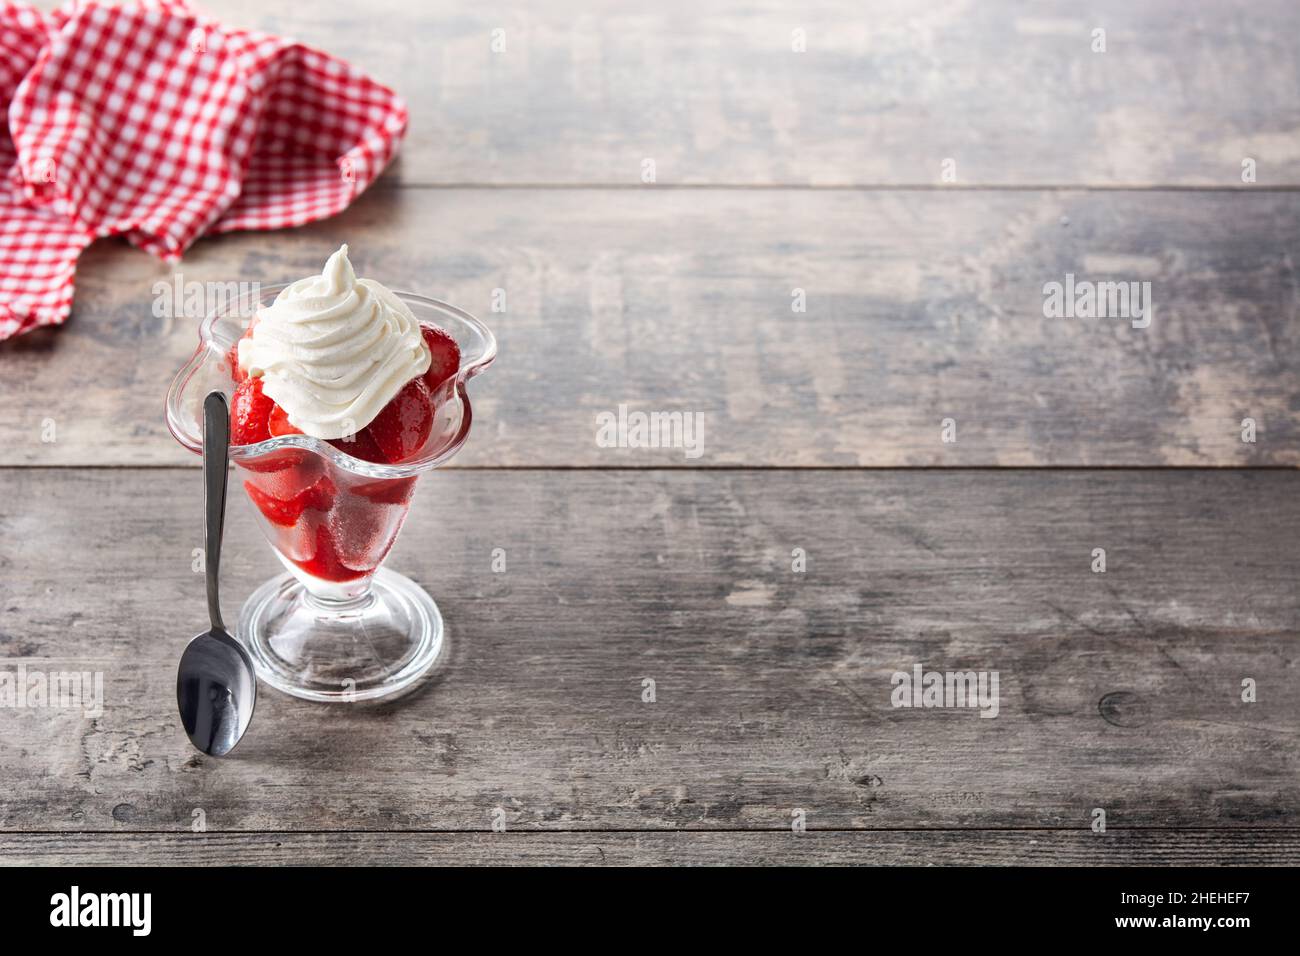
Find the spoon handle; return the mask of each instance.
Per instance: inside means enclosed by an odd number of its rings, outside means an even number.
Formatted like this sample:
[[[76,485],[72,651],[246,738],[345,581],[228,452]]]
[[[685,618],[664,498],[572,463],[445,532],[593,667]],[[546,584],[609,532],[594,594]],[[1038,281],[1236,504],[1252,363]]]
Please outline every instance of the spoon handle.
[[[204,402],[204,439],[203,446],[205,541],[204,559],[208,608],[211,626],[225,631],[219,601],[218,582],[227,488],[228,453],[230,433],[230,414],[226,397],[221,391],[214,391],[208,394]]]

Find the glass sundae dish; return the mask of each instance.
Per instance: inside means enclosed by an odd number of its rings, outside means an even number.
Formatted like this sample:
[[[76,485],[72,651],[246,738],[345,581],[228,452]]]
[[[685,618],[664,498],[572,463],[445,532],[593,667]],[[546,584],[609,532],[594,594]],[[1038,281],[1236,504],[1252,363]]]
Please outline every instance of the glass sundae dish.
[[[249,650],[261,679],[288,694],[314,700],[371,700],[403,693],[433,666],[443,646],[444,625],[436,604],[418,584],[381,566],[405,520],[418,476],[446,462],[468,438],[472,414],[465,383],[492,362],[497,348],[492,332],[469,314],[433,299],[389,290],[372,280],[355,278],[345,246],[331,257],[321,275],[258,291],[250,301],[238,300],[203,320],[198,350],[174,379],[167,398],[167,422],[174,437],[190,451],[202,452],[202,402],[216,388],[230,396],[232,422],[230,458],[267,539],[288,571],[258,587],[241,612],[236,636]]]

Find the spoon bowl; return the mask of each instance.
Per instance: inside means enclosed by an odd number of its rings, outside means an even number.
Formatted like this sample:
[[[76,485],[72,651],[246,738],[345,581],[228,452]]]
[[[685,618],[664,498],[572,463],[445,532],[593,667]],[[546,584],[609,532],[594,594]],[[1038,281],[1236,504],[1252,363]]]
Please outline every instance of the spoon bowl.
[[[226,756],[243,736],[252,718],[256,696],[256,685],[252,662],[246,650],[223,629],[215,628],[195,637],[185,649],[178,668],[177,697],[182,723],[189,738],[197,749],[212,756]]]

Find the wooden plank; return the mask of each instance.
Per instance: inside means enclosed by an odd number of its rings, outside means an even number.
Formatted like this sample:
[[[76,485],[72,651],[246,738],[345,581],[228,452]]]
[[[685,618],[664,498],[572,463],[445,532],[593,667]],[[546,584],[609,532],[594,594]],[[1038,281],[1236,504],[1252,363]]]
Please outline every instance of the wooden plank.
[[[236,760],[212,761],[191,752],[173,711],[174,660],[203,619],[202,583],[191,562],[199,542],[200,475],[183,469],[0,470],[0,647],[6,666],[103,672],[103,715],[44,708],[0,712],[0,830],[185,830],[200,809],[209,830],[486,830],[499,807],[510,830],[639,829],[789,829],[793,809],[805,809],[810,828],[1037,827],[1086,831],[1098,806],[1111,827],[1295,827],[1300,803],[1300,698],[1291,692],[1300,605],[1300,503],[1294,474],[1277,471],[1052,472],[450,471],[427,477],[391,562],[438,597],[453,635],[445,669],[413,697],[384,706],[315,706],[266,691]],[[914,667],[999,672],[999,716],[986,720],[973,710],[893,708],[893,673]],[[241,501],[232,510],[223,586],[229,611],[276,567]],[[505,549],[507,571],[491,572],[492,548]],[[1089,570],[1097,547],[1107,549],[1107,572]],[[792,572],[793,549],[806,549],[807,571]],[[1256,682],[1258,702],[1242,703],[1244,679]],[[644,679],[656,681],[656,702],[642,701]]]
[[[1300,332],[1288,250],[1300,244],[1300,194],[715,191],[393,190],[371,193],[338,219],[290,232],[247,234],[200,242],[180,269],[184,282],[279,281],[312,273],[340,241],[349,241],[361,272],[445,299],[484,316],[502,339],[499,363],[474,384],[476,431],[456,465],[596,466],[1247,465],[1300,464]],[[0,464],[198,464],[167,435],[161,412],[166,385],[196,344],[196,319],[154,317],[154,283],[174,283],[173,269],[119,243],[104,241],[82,259],[75,315],[66,326],[0,344]],[[1156,313],[1149,329],[1134,328],[1132,319],[1045,318],[1043,287],[1070,275],[1086,281],[1150,282]],[[596,421],[625,402],[634,411],[679,411],[704,417],[701,452],[599,447]],[[1248,416],[1258,423],[1257,442],[1243,443],[1241,423]],[[944,443],[941,421],[955,420],[957,443]],[[491,312],[494,290],[502,290],[506,312]],[[806,312],[794,312],[796,288],[805,292]]]
[[[1294,866],[1300,859],[1300,835],[1293,831],[1221,830],[1206,831],[1112,830],[1101,836],[1086,832],[1040,831],[808,831],[802,834],[739,832],[648,832],[360,833],[131,833],[0,834],[0,865],[157,866],[369,865],[564,865],[568,866],[725,865],[965,865]]]
[[[668,0],[649,5],[530,4],[522,0],[474,6],[379,0],[364,5],[267,6],[254,0],[215,0],[204,7],[224,22],[290,35],[343,56],[399,90],[411,102],[411,133],[394,177],[404,183],[596,183],[641,185],[643,160],[652,159],[658,184],[940,184],[944,159],[953,159],[957,184],[1194,184],[1242,186],[1242,159],[1255,159],[1259,184],[1300,184],[1300,110],[1294,88],[1300,65],[1300,10],[1287,0],[1222,0],[1203,10],[1179,0],[1099,0],[1084,10],[1070,0],[1045,0],[1028,9],[1014,0],[916,5],[879,0],[826,0],[796,9],[779,0],[720,5]],[[1106,30],[1106,52],[1093,52],[1096,28]],[[793,52],[794,29],[804,31],[807,52]],[[506,48],[492,52],[497,29]]]

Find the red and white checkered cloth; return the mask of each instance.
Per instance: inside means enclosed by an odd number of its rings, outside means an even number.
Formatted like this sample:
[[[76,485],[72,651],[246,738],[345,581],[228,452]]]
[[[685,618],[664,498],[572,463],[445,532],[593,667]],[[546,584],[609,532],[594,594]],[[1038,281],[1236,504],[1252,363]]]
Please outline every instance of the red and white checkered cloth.
[[[242,229],[271,229],[300,225],[341,212],[388,165],[405,133],[408,112],[400,97],[342,61],[292,41],[257,32],[225,28],[178,0],[145,0],[125,6],[75,2],[52,14],[0,0],[0,103],[9,107],[7,128],[0,127],[0,265],[0,339],[66,319],[71,307],[76,259],[96,237],[118,235],[165,260],[174,262],[199,235]]]

